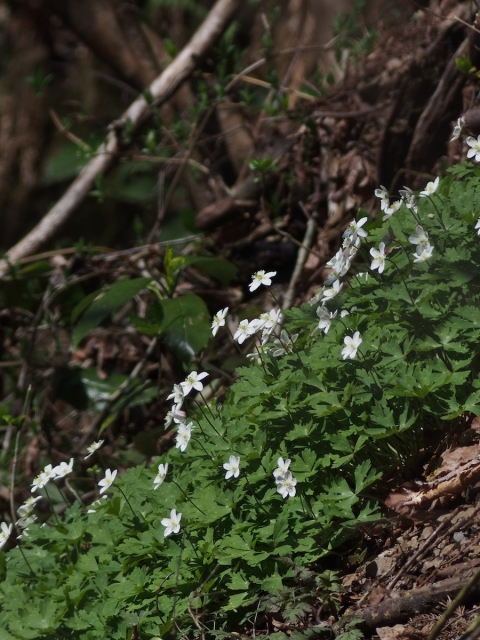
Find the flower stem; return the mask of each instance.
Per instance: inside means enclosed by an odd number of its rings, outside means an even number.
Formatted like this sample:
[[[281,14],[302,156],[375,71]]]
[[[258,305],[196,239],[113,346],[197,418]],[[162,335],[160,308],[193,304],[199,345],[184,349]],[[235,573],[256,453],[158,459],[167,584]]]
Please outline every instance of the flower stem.
[[[179,489],[186,499],[191,504],[199,511],[205,516],[206,516],[205,512],[200,509],[188,496],[185,492],[175,480],[171,480],[174,485]]]

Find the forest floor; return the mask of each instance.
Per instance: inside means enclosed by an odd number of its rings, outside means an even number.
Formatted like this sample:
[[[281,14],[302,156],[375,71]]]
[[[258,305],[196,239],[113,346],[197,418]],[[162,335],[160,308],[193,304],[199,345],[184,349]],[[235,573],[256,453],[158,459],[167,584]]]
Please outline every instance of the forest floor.
[[[238,267],[238,275],[225,287],[193,265],[182,272],[176,293],[201,295],[212,315],[228,305],[233,316],[249,317],[271,304],[263,294],[250,295],[247,286],[252,273],[260,269],[279,272],[272,292],[289,307],[309,300],[328,275],[327,261],[340,247],[343,230],[361,207],[374,217],[379,211],[373,193],[382,183],[392,194],[406,184],[415,190],[466,156],[462,140],[450,141],[456,120],[474,107],[479,83],[473,74],[460,74],[455,58],[475,58],[475,43],[463,21],[471,19],[467,5],[446,0],[418,13],[417,19],[386,29],[359,67],[351,64],[344,76],[324,97],[299,102],[257,129],[254,142],[258,157],[273,158],[273,165],[256,182],[248,170],[228,192],[221,191],[196,214],[196,227],[204,236],[204,246]],[[22,261],[23,276],[3,283],[5,306],[1,312],[1,369],[4,394],[9,387],[6,370],[12,368],[20,389],[32,384],[36,399],[35,420],[39,428],[18,459],[22,484],[15,487],[16,504],[29,497],[29,484],[39,471],[39,460],[47,459],[55,465],[77,453],[99,421],[90,408],[70,405],[64,379],[70,366],[93,370],[104,384],[97,392],[111,399],[116,387],[113,371],[128,377],[134,371],[147,380],[181,381],[183,374],[169,350],[162,347],[148,351],[152,340],[137,333],[128,322],[133,303],[125,305],[108,326],[97,326],[72,350],[72,330],[59,320],[78,302],[79,289],[70,301],[61,286],[67,276],[70,290],[81,285],[83,297],[127,275],[132,278],[160,271],[164,251],[153,243],[123,251],[104,249],[55,249]],[[390,640],[426,639],[448,605],[480,566],[480,430],[470,415],[446,439],[431,458],[391,481],[383,520],[362,529],[348,556],[348,566],[343,575],[344,592],[339,596],[339,615],[363,618],[368,637]],[[147,403],[131,403],[104,415],[105,457],[121,469],[172,447],[174,432],[162,429],[170,390],[164,383]],[[248,362],[244,354],[238,355],[226,338],[196,360],[219,372],[217,398],[235,377],[235,366]],[[480,611],[480,594],[474,584],[437,637],[442,640],[459,639]],[[41,306],[26,308],[20,301],[19,287],[28,287],[28,265],[47,264],[48,286],[33,288]],[[321,601],[302,624],[334,625],[336,618],[323,616]],[[272,618],[270,631],[292,631],[280,614]],[[10,510],[10,491],[0,485],[0,512]],[[4,427],[4,452],[9,450],[13,432]],[[297,256],[300,247],[308,249],[303,261]],[[478,135],[473,117],[469,132]],[[234,156],[235,145],[227,149]]]

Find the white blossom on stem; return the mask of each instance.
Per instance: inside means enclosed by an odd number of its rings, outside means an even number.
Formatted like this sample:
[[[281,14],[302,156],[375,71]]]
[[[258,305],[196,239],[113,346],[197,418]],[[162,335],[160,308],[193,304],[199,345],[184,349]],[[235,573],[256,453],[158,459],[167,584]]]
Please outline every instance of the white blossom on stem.
[[[205,372],[199,374],[195,371],[192,371],[187,377],[185,381],[180,383],[183,390],[184,397],[188,395],[193,388],[197,391],[202,391],[203,387],[201,380],[208,376],[209,374]]]
[[[252,277],[252,281],[249,286],[250,293],[251,292],[255,291],[260,285],[269,286],[271,285],[271,278],[275,276],[277,272],[271,272],[267,273],[263,270],[256,272]]]
[[[433,195],[436,191],[438,187],[439,183],[439,177],[437,177],[434,182],[429,182],[426,186],[424,190],[420,192],[419,197],[427,197]]]
[[[193,423],[191,421],[188,425],[180,424],[177,431],[176,440],[176,448],[180,449],[181,453],[185,451],[191,438],[191,434],[194,427]]]
[[[330,328],[332,320],[336,317],[337,311],[333,312],[329,312],[328,308],[321,306],[317,308],[316,312],[320,320],[316,328],[323,330],[326,335]]]
[[[416,225],[416,234],[409,236],[409,243],[416,245],[422,249],[429,245],[429,239],[428,234],[421,225]],[[417,247],[417,253],[419,253],[419,249]]]
[[[284,499],[288,497],[294,497],[296,493],[296,488],[297,480],[293,476],[290,471],[286,471],[286,473],[277,477],[276,480],[277,487],[277,491]]]
[[[462,131],[463,125],[464,127],[465,122],[463,117],[461,117],[457,119],[457,125],[455,125],[452,136],[451,141],[455,141],[456,140],[460,137]]]
[[[380,188],[381,189],[376,189],[375,192],[375,196],[379,198],[380,200],[381,210],[384,211],[389,207],[389,195],[387,190],[382,184]]]
[[[154,490],[158,489],[158,488],[163,482],[164,481],[167,474],[168,468],[168,463],[164,464],[159,464],[158,470],[157,474],[154,479]]]
[[[414,263],[421,263],[427,261],[432,256],[434,248],[428,242],[427,244],[418,246],[415,254],[414,255]]]
[[[0,525],[1,530],[0,533],[0,549],[5,545],[9,538],[11,534],[13,528],[12,524],[8,525],[4,522],[3,521]]]
[[[237,330],[234,335],[234,339],[240,344],[244,344],[243,343],[246,339],[255,333],[255,326],[246,319],[245,319],[240,322]]]
[[[88,459],[94,453],[103,445],[104,441],[105,440],[100,440],[98,441],[93,443],[87,447],[87,449],[88,455],[83,459]]]
[[[381,242],[379,245],[379,249],[371,248],[370,251],[370,255],[374,258],[371,264],[371,270],[378,269],[379,274],[383,273],[385,265],[386,260],[385,247],[385,243]]]
[[[362,342],[362,339],[359,331],[356,331],[352,337],[348,336],[344,336],[344,347],[342,350],[342,357],[344,360],[348,358],[354,359],[357,353],[358,348]]]
[[[98,484],[101,488],[100,490],[100,494],[101,494],[108,490],[112,485],[114,481],[117,474],[117,469],[112,472],[109,468],[105,472],[105,477],[101,480],[100,480]]]
[[[283,457],[279,457],[277,461],[277,468],[274,470],[273,475],[275,479],[279,478],[279,477],[284,475],[288,472],[291,461],[290,459],[285,459],[284,461]]]
[[[216,336],[219,328],[225,325],[225,319],[228,312],[229,307],[227,307],[222,310],[218,311],[215,315],[213,319],[211,327],[213,336]]]
[[[72,472],[74,459],[72,457],[69,462],[70,463],[62,462],[53,469],[53,470],[55,474],[55,479],[58,479],[63,477],[67,475]]]
[[[233,477],[236,478],[240,475],[240,458],[233,455],[229,456],[229,461],[223,464],[223,468],[226,470],[225,479],[229,479]]]
[[[336,280],[331,287],[324,289],[321,300],[322,304],[323,303],[328,300],[333,299],[340,291],[342,287],[342,282],[341,284],[340,280]]]
[[[480,237],[480,218],[479,218],[476,223],[475,228],[477,231],[477,233]]]
[[[471,136],[467,137],[466,142],[471,148],[467,152],[467,158],[475,157],[474,158],[476,162],[480,162],[480,134],[477,139],[476,139]]]
[[[398,200],[393,202],[390,206],[385,209],[385,214],[382,219],[383,221],[387,220],[399,210],[403,204],[403,200]]]
[[[165,538],[173,533],[177,534],[180,530],[180,523],[182,516],[181,512],[177,514],[176,509],[172,509],[169,518],[162,519],[161,524],[165,527],[164,536]]]

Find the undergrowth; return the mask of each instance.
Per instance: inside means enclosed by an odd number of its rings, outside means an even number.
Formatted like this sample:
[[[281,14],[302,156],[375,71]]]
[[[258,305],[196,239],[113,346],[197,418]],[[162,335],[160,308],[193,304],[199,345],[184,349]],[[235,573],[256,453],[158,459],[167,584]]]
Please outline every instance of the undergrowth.
[[[398,469],[407,469],[413,459],[465,412],[480,413],[480,240],[477,234],[480,211],[480,170],[470,163],[452,168],[440,182],[430,183],[418,199],[406,189],[395,204],[383,188],[378,190],[383,214],[371,222],[361,210],[345,233],[344,246],[330,263],[333,274],[311,302],[281,315],[275,311],[240,325],[234,337],[239,342],[252,341],[252,365],[239,369],[239,377],[223,399],[205,403],[202,395],[207,373],[192,372],[171,392],[174,405],[167,421],[177,427],[176,446],[149,465],[141,464],[120,475],[109,469],[99,484],[101,499],[88,506],[76,500],[65,510],[57,508],[45,522],[35,522],[35,502],[22,506],[21,540],[12,550],[0,552],[1,587],[0,640],[44,638],[123,639],[132,637],[132,627],[139,638],[219,637],[264,631],[273,615],[296,627],[291,636],[321,634],[326,630],[310,620],[313,603],[323,600],[326,614],[338,613],[339,574],[330,571],[330,556],[357,532],[359,525],[380,517],[381,480]],[[44,500],[73,468],[46,469],[31,489]],[[267,286],[275,276],[258,271],[250,287]],[[214,333],[227,330],[226,309],[214,317]],[[1,541],[5,544],[14,524],[3,523]],[[93,455],[100,456],[101,442],[90,447]],[[355,629],[345,632],[344,638],[360,636]],[[96,464],[91,469],[93,483],[100,469]]]

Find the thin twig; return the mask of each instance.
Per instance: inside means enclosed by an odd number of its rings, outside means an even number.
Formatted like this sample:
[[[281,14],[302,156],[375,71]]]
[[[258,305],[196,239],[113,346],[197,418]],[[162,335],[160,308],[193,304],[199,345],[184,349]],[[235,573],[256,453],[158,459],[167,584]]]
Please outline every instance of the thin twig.
[[[295,292],[295,286],[300,276],[310,250],[309,248],[313,241],[313,238],[316,227],[316,223],[313,217],[307,215],[304,205],[300,203],[302,209],[307,217],[307,222],[305,235],[301,246],[298,252],[296,264],[293,272],[290,281],[287,291],[284,297],[282,308],[285,309],[289,309],[292,305]]]
[[[435,640],[449,619],[460,605],[461,606],[468,596],[470,592],[480,580],[480,568],[472,576],[470,579],[460,591],[442,615],[435,625],[428,637],[427,640]]]
[[[9,265],[32,253],[52,237],[57,230],[70,216],[91,190],[98,175],[106,172],[115,161],[120,147],[122,129],[127,122],[134,131],[149,117],[154,107],[166,101],[192,72],[202,57],[222,33],[237,11],[243,4],[241,0],[217,0],[207,17],[197,30],[190,41],[179,54],[153,82],[148,89],[148,94],[153,97],[153,102],[146,99],[145,95],[139,96],[116,122],[112,123],[109,134],[97,150],[96,154],[81,171],[69,188],[56,204],[43,218],[38,225],[13,247],[8,252],[0,264],[0,278],[9,272]]]

